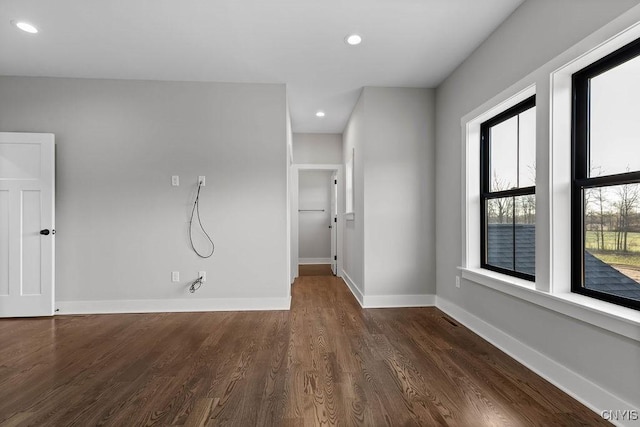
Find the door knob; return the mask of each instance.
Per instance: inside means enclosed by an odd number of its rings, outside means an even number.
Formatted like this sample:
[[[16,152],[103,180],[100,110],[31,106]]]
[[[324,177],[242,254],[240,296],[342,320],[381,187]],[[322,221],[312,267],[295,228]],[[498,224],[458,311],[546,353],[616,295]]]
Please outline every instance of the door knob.
[[[51,231],[47,229],[44,229],[40,231],[40,234],[43,235],[55,234],[55,230],[51,230]]]

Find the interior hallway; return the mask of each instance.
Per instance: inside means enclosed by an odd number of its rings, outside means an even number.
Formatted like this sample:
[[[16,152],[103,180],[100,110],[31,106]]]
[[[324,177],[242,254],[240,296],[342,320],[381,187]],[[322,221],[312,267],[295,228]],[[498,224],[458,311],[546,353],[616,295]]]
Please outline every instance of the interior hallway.
[[[299,277],[293,286],[292,311],[176,313],[70,316],[41,319],[8,319],[0,321],[0,426],[47,425],[240,425],[445,425],[596,425],[605,423],[600,417],[434,308],[361,309],[340,278],[326,276]]]

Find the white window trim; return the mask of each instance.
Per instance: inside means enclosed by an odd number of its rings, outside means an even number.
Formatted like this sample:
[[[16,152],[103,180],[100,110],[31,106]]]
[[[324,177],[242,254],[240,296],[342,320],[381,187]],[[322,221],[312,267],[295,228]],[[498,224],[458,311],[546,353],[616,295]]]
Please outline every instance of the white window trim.
[[[572,60],[550,74],[550,83],[551,105],[550,124],[551,132],[550,136],[551,212],[551,277],[554,292],[563,293],[571,293],[571,203],[570,199],[571,183],[571,170],[566,165],[571,165],[572,79],[573,74],[640,37],[640,22]]]
[[[461,276],[465,279],[635,340],[640,342],[640,311],[574,293],[570,289],[570,260],[571,256],[570,239],[571,210],[570,205],[571,107],[571,74],[640,37],[640,7],[635,7],[462,118],[462,233]],[[480,268],[480,208],[479,204],[480,156],[479,143],[481,123],[536,93],[537,182],[536,187],[536,283]]]
[[[532,282],[484,269],[477,269],[460,267],[461,275],[464,279],[551,310],[602,328],[640,342],[640,314],[635,310],[609,303],[596,299],[573,293],[553,293],[537,290]]]
[[[466,135],[463,148],[464,155],[463,172],[463,182],[466,187],[463,191],[464,197],[463,201],[466,205],[463,217],[465,222],[463,226],[463,265],[470,268],[479,269],[481,264],[480,253],[480,146],[480,128],[482,123],[492,118],[536,94],[535,89],[535,84],[531,84],[484,112],[463,123],[463,134]],[[521,281],[531,283],[526,280]]]

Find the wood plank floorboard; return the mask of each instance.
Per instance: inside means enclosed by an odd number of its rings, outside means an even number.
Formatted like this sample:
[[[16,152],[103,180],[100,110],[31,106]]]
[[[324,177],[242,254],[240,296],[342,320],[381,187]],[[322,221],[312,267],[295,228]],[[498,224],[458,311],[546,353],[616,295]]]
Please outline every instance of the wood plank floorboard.
[[[0,426],[297,426],[488,426],[609,425],[596,414],[435,308],[361,309],[341,279],[330,276],[304,276],[293,285],[291,311],[256,312],[174,313],[75,316],[59,316],[52,319],[0,319]]]
[[[307,276],[334,276],[330,264],[307,264],[305,265],[298,265],[298,274],[300,277]]]

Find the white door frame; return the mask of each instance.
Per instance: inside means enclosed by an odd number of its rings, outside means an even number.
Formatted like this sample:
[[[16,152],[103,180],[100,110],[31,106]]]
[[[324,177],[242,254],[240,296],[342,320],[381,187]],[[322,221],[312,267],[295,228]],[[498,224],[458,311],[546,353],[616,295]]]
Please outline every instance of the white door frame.
[[[338,172],[334,171],[331,175],[330,180],[331,197],[330,204],[330,224],[331,236],[330,240],[331,248],[331,269],[333,274],[337,276],[338,275],[337,262],[337,254],[338,244],[337,240],[338,232],[338,226],[337,222],[338,212],[338,194],[337,196],[338,188]]]
[[[292,171],[291,178],[291,210],[290,214],[291,220],[290,226],[291,240],[291,260],[292,270],[290,279],[292,283],[299,274],[298,268],[299,258],[299,218],[298,214],[299,204],[299,175],[300,171],[333,171],[337,172],[338,180],[338,198],[337,247],[337,276],[341,277],[343,261],[343,251],[344,209],[344,173],[342,164],[293,164],[291,167]]]

